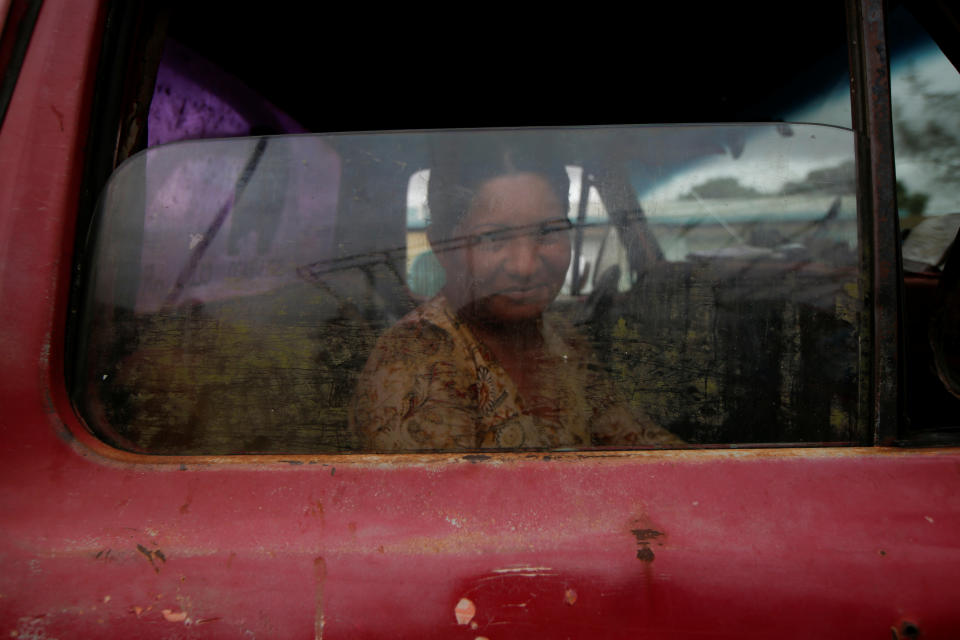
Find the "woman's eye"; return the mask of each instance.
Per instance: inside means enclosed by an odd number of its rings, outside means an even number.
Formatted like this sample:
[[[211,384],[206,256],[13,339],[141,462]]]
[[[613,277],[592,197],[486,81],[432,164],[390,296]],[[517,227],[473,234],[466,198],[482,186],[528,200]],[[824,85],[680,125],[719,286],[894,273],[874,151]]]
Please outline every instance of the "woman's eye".
[[[476,244],[484,248],[493,249],[499,247],[504,241],[506,234],[501,231],[494,231],[480,234],[476,238]]]

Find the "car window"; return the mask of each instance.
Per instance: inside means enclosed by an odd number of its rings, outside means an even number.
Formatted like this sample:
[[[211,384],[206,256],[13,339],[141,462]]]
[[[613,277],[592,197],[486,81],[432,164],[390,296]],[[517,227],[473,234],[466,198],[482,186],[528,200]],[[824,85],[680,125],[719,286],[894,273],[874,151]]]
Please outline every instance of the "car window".
[[[189,454],[578,449],[857,442],[866,440],[858,411],[861,304],[858,277],[852,131],[838,127],[778,123],[753,125],[654,126],[271,136],[179,142],[142,151],[115,171],[98,205],[74,397],[92,430],[112,444],[132,451]],[[422,266],[428,248],[435,264]]]
[[[863,442],[866,425],[858,334],[865,320],[856,270],[857,242],[843,7],[819,0],[803,10],[757,3],[750,22],[723,7],[702,7],[695,22],[679,7],[647,12],[644,25],[676,31],[676,48],[640,38],[628,23],[579,30],[579,54],[552,58],[517,24],[509,51],[490,48],[482,30],[425,36],[373,25],[363,38],[365,65],[340,65],[352,52],[317,33],[329,19],[325,9],[282,4],[282,10],[254,14],[233,11],[224,4],[173,2],[156,12],[145,68],[156,72],[127,94],[143,97],[135,118],[121,122],[117,162],[139,143],[146,152],[117,167],[99,202],[87,246],[78,247],[82,317],[71,340],[77,366],[68,374],[74,400],[93,431],[119,448],[158,453],[227,453],[401,450],[372,438],[358,416],[358,388],[371,390],[372,359],[409,315],[452,287],[442,256],[459,248],[430,237],[431,213],[426,198],[434,171],[447,165],[431,155],[436,136],[472,140],[470,132],[423,128],[509,126],[480,136],[517,131],[566,150],[551,157],[565,169],[564,215],[524,226],[514,220],[503,229],[467,229],[472,251],[521,246],[537,228],[540,256],[570,243],[559,287],[543,317],[559,318],[556,332],[594,388],[586,398],[561,379],[549,394],[538,393],[512,350],[473,359],[476,381],[445,386],[476,399],[485,436],[456,442],[454,449],[667,446],[638,432],[635,424],[652,425],[685,446]],[[561,425],[559,440],[527,427],[504,435],[489,425],[493,414]],[[762,122],[768,125],[596,127],[601,122]],[[417,388],[395,391],[406,400],[390,409],[406,415],[434,396]],[[431,64],[439,50],[462,59],[463,72],[451,79]],[[796,118],[798,107],[844,94],[839,108]],[[424,451],[444,448],[429,436],[432,417],[414,425]],[[461,288],[483,290],[476,263],[460,280]],[[313,131],[392,130],[390,134],[298,135]],[[709,64],[690,64],[686,42],[709,54]],[[603,404],[622,408],[632,419],[604,418]],[[491,382],[512,380],[506,405]],[[497,338],[472,336],[472,353]],[[634,424],[611,435],[612,424]]]

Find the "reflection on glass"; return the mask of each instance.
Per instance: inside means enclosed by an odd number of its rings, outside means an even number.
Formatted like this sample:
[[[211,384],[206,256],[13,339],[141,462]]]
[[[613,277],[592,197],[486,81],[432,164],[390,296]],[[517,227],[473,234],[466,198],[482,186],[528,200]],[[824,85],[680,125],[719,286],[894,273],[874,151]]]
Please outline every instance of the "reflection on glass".
[[[668,175],[650,173],[649,165],[637,161],[634,184],[640,194],[647,217],[668,260],[693,260],[726,257],[788,259],[851,266],[855,263],[857,237],[854,164],[850,155],[848,134],[842,128],[781,126],[730,133],[727,142],[728,154],[694,158],[690,164],[680,164]]]
[[[859,309],[852,132],[837,127],[784,125],[677,126],[271,137],[178,143],[149,150],[119,168],[101,198],[88,273],[74,398],[94,432],[121,448],[162,453],[322,452],[571,448],[862,441],[858,407]]]
[[[675,445],[683,442],[617,397],[613,383],[599,369],[587,344],[564,317],[544,313],[559,293],[571,262],[571,240],[568,213],[569,178],[563,163],[548,149],[506,135],[488,135],[468,146],[451,144],[435,150],[428,195],[430,245],[446,276],[440,293],[397,323],[378,341],[359,381],[350,421],[367,449],[384,451],[583,447],[597,444],[630,445]]]
[[[894,144],[901,226],[909,230],[925,217],[960,213],[960,88],[960,73],[902,6],[891,19],[896,21],[891,38],[891,89]]]

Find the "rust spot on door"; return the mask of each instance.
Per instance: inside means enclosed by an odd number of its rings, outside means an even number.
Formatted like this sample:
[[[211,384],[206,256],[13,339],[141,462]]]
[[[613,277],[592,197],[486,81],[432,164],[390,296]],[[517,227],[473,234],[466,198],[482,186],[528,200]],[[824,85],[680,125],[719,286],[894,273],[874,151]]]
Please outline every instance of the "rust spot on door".
[[[651,528],[630,529],[635,538],[638,546],[636,556],[637,559],[647,563],[651,562],[655,559],[655,555],[651,547],[651,541],[655,540],[663,536],[663,533]]]
[[[166,562],[166,557],[160,550],[152,551],[140,544],[137,544],[137,550],[148,559],[152,567],[156,573],[160,573],[160,565],[155,561],[159,560],[161,564]]]

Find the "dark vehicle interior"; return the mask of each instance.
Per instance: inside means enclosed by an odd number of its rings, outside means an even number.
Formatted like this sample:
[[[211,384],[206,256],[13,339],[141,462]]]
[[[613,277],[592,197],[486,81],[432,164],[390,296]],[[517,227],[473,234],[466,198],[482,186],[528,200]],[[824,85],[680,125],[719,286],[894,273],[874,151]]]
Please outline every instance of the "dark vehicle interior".
[[[404,250],[406,193],[412,175],[430,163],[400,146],[372,151],[352,137],[330,139],[342,167],[332,253],[299,263],[297,282],[271,292],[206,303],[173,297],[161,314],[136,312],[137,283],[116,286],[112,308],[96,306],[87,273],[95,273],[97,196],[115,167],[152,143],[150,104],[159,99],[164,56],[181,51],[181,69],[217,69],[206,88],[230,97],[243,122],[231,133],[212,124],[174,129],[160,141],[309,132],[398,131],[447,128],[588,126],[655,123],[788,122],[799,107],[839,87],[850,90],[843,5],[819,0],[800,7],[771,3],[699,7],[694,21],[687,6],[644,8],[643,15],[594,15],[589,11],[508,17],[491,10],[466,26],[418,15],[413,10],[369,17],[343,14],[324,6],[272,6],[270,11],[240,12],[228,3],[113,5],[93,123],[113,144],[92,145],[79,228],[94,228],[89,245],[80,233],[74,313],[81,318],[71,336],[79,361],[70,381],[77,406],[95,434],[121,449],[165,454],[314,453],[355,450],[345,419],[354,383],[378,334],[423,300],[407,288]],[[608,169],[594,182],[628,257],[628,288],[593,261],[592,291],[565,300],[612,367],[629,374],[632,401],[646,405],[659,422],[695,446],[750,446],[867,443],[871,439],[858,337],[866,318],[858,298],[857,255],[827,248],[797,262],[669,260],[636,203],[629,180]],[[950,362],[956,315],[955,250],[944,266],[906,277],[907,430],[898,436],[905,441],[952,441],[957,432],[956,361]],[[600,175],[604,158],[570,156],[564,161]],[[804,302],[809,290],[830,289],[830,310]],[[111,267],[120,272],[139,271],[138,248]],[[130,46],[144,54],[125,57],[109,55]],[[928,21],[937,12],[925,7],[915,17]],[[752,244],[764,243],[764,229],[756,228]],[[125,231],[142,237],[143,221]],[[817,225],[833,221],[825,208]]]

